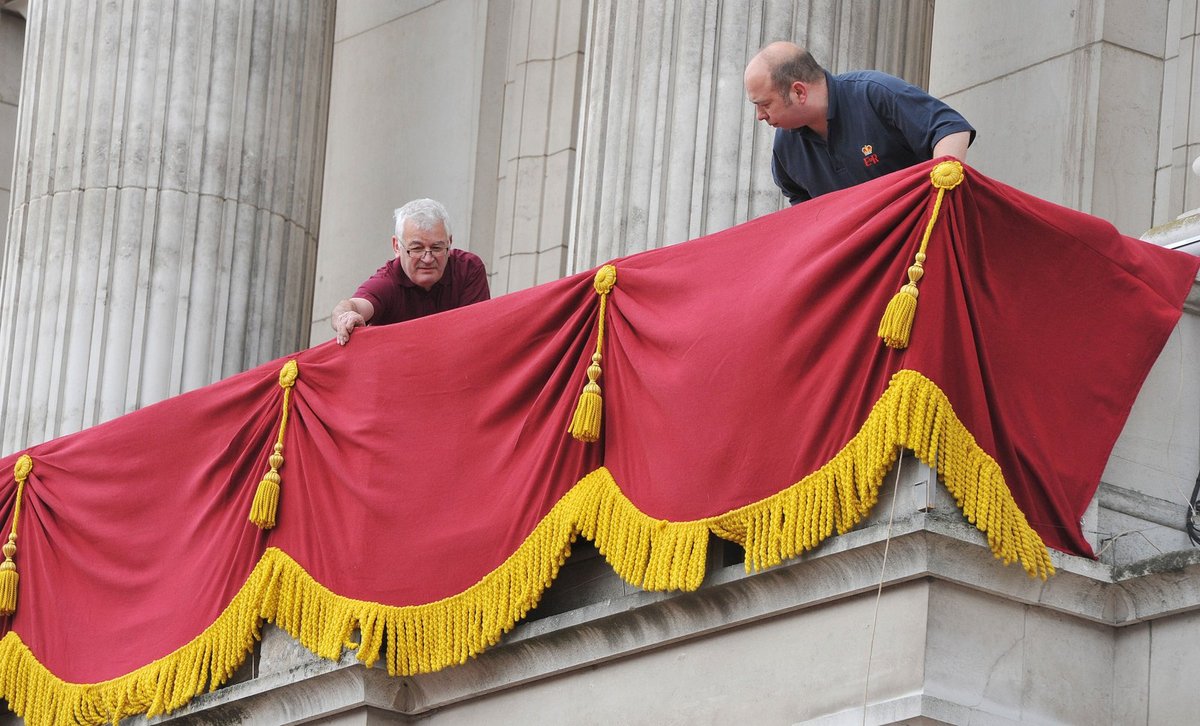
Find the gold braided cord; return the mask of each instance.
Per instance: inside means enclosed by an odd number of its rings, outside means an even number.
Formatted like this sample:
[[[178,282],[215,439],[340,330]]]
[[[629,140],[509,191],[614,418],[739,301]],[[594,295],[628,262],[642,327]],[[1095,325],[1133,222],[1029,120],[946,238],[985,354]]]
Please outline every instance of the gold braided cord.
[[[934,206],[926,227],[913,264],[907,269],[908,281],[890,300],[879,325],[878,335],[888,347],[899,349],[908,348],[919,295],[918,283],[924,275],[924,264],[927,258],[926,252],[946,191],[956,188],[965,179],[962,164],[954,159],[938,163],[930,172],[930,183],[938,189]]]
[[[602,348],[604,336],[607,299],[616,283],[617,268],[611,264],[606,264],[599,269],[594,278],[594,289],[600,297],[597,342],[591,363],[586,370],[587,381],[577,403],[568,431],[575,439],[587,443],[598,441],[601,431],[603,408],[602,392],[598,380],[601,374]]]
[[[40,664],[14,630],[0,639],[0,695],[28,724],[104,723],[143,713],[153,716],[179,708],[199,694],[225,683],[249,653],[264,621],[276,624],[321,658],[338,659],[348,646],[367,667],[382,658],[390,675],[407,675],[434,671],[463,662],[495,643],[534,607],[555,578],[578,534],[591,540],[622,579],[648,590],[696,590],[704,577],[709,532],[745,545],[747,570],[763,569],[811,549],[834,532],[844,533],[866,516],[878,498],[879,487],[901,448],[908,448],[939,472],[967,518],[985,533],[994,555],[1007,563],[1018,560],[1030,575],[1044,578],[1055,571],[1044,545],[1015,504],[994,459],[981,450],[937,385],[917,372],[897,372],[858,432],[828,464],[773,496],[708,519],[680,522],[653,519],[630,502],[604,466],[586,475],[563,496],[508,559],[461,593],[424,605],[398,607],[344,597],[321,585],[281,549],[268,548],[237,595],[211,626],[182,648],[129,674],[102,683],[76,684],[61,681]],[[359,643],[347,642],[356,629],[361,634]]]
[[[262,529],[270,529],[274,527],[279,503],[281,478],[279,472],[284,462],[283,451],[285,434],[289,418],[291,392],[299,373],[296,359],[289,359],[281,369],[279,376],[279,384],[283,389],[282,410],[278,436],[272,452],[268,459],[269,469],[260,482],[251,506],[249,517],[250,521]]]
[[[17,551],[18,525],[26,481],[33,468],[32,458],[27,454],[21,454],[14,466],[14,476],[17,486],[10,533],[1,549],[5,559],[0,564],[0,615],[12,615],[17,609],[19,577],[14,558]]]
[[[12,524],[10,534],[10,538],[15,538],[17,534],[17,527],[22,505],[24,487],[29,474],[31,473],[33,466],[32,458],[27,454],[22,454],[18,459],[14,466],[14,478],[18,486],[16,500],[14,506]]]

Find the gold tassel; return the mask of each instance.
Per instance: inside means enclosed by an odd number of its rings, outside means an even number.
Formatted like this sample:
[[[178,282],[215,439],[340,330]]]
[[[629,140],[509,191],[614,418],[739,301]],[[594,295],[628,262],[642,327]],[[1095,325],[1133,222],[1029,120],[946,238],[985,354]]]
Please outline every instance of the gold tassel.
[[[284,390],[281,420],[277,441],[269,458],[269,470],[260,482],[253,501],[249,520],[261,529],[272,529],[275,525],[280,493],[280,480],[279,471],[283,464],[283,444],[289,413],[290,395],[298,374],[298,365],[293,358],[287,362],[280,371],[279,384]]]
[[[600,365],[605,326],[606,300],[616,282],[616,267],[608,263],[599,269],[594,280],[594,289],[600,296],[600,304],[596,350],[592,357],[592,362],[586,372],[588,380],[581,394],[569,428],[570,434],[578,440],[587,443],[599,440],[602,420],[603,400],[598,380],[602,372]]]
[[[918,291],[917,284],[923,276],[926,251],[933,227],[938,217],[945,191],[959,185],[964,177],[961,163],[952,160],[939,163],[930,172],[931,183],[938,189],[935,204],[913,264],[908,270],[909,281],[889,302],[879,326],[878,335],[888,347],[899,349],[908,348],[917,306]]]
[[[7,541],[2,548],[5,559],[0,565],[0,616],[12,615],[17,607],[17,599],[19,578],[14,559],[16,552],[17,527],[23,496],[23,489],[27,478],[32,469],[32,458],[25,454],[18,458],[14,468],[14,477],[17,483],[16,501],[14,505],[12,527]]]

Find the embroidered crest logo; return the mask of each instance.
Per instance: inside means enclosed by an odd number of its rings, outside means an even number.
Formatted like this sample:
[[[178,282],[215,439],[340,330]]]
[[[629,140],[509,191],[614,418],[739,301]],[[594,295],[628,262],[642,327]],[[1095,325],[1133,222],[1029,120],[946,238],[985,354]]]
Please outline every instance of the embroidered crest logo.
[[[860,147],[864,156],[863,162],[865,167],[871,167],[881,162],[877,154],[873,153],[873,145],[867,144]]]

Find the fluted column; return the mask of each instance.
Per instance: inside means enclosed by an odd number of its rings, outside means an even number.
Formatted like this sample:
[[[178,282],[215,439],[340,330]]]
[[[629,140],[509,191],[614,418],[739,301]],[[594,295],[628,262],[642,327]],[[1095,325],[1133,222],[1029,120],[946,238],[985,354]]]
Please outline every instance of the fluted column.
[[[932,1],[894,2],[857,0],[597,0],[590,4],[576,194],[569,271],[579,271],[629,253],[695,238],[779,209],[783,201],[769,173],[773,130],[756,121],[741,84],[745,62],[762,46],[773,40],[792,40],[809,48],[818,61],[835,72],[876,67],[924,86],[928,75],[928,50],[932,27]]]
[[[0,1],[0,252],[4,249],[6,230],[2,221],[7,219],[10,202],[12,167],[15,140],[25,22],[23,16],[11,9],[10,5]]]
[[[0,262],[0,449],[6,452],[90,425],[302,347],[311,302],[332,44],[333,2],[298,0],[223,0],[144,2],[133,0],[36,0],[30,3],[8,242]]]

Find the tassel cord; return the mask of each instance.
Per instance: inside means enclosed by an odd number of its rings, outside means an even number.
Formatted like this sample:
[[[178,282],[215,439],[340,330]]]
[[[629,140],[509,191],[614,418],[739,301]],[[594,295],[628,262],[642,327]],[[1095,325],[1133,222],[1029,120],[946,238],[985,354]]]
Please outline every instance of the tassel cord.
[[[284,462],[283,453],[284,441],[289,417],[291,392],[298,374],[298,365],[293,358],[285,364],[279,373],[279,384],[284,390],[282,404],[282,410],[278,435],[271,454],[268,459],[269,470],[260,481],[252,503],[249,518],[252,523],[262,529],[270,529],[275,526],[280,492],[280,480],[279,471]]]
[[[22,475],[19,474],[16,478],[17,484],[17,489],[16,500],[14,506],[12,524],[9,539],[15,541],[17,534],[18,520],[21,512],[23,499],[23,492],[28,475],[28,470]],[[18,468],[22,462],[18,460]]]

